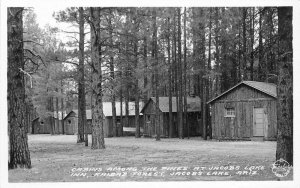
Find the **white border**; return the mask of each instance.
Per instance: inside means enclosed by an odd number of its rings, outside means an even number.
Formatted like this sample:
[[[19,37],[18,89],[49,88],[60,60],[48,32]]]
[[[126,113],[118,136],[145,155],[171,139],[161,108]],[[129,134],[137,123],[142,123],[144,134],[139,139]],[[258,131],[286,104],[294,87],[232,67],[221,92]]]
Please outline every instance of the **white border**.
[[[278,0],[274,1],[268,0],[249,0],[245,1],[237,0],[210,1],[192,0],[121,0],[36,0],[4,0],[0,1],[1,7],[0,25],[1,53],[0,69],[1,73],[0,86],[0,102],[1,106],[0,125],[0,146],[1,152],[0,156],[1,161],[0,166],[0,187],[45,187],[54,187],[72,186],[105,187],[126,187],[145,186],[153,188],[164,186],[177,187],[198,187],[202,186],[213,187],[236,187],[240,188],[249,187],[270,187],[274,188],[289,187],[299,187],[300,183],[298,177],[300,177],[299,168],[299,151],[300,147],[299,142],[299,129],[298,125],[300,116],[299,115],[299,85],[297,84],[299,71],[300,73],[299,43],[300,7],[300,0]],[[85,7],[90,6],[127,6],[162,7],[187,6],[185,7],[200,6],[204,7],[213,6],[232,6],[236,7],[249,6],[293,6],[293,31],[294,71],[294,150],[294,181],[276,181],[272,182],[268,181],[249,181],[245,182],[231,181],[224,181],[206,182],[202,181],[196,182],[193,181],[189,182],[126,182],[84,183],[83,182],[69,183],[8,183],[8,176],[7,163],[8,159],[7,142],[7,88],[7,27],[7,7],[17,6],[28,7],[42,3],[47,7],[81,6]]]

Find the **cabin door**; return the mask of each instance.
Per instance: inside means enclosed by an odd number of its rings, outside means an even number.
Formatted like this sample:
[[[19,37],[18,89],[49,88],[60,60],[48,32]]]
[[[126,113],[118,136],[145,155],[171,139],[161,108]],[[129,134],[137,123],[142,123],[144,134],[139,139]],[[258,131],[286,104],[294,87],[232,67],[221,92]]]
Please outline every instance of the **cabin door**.
[[[254,115],[253,120],[253,136],[260,136],[260,137],[264,136],[264,132],[265,122],[266,124],[265,119],[265,117],[264,108],[254,108],[253,117]]]

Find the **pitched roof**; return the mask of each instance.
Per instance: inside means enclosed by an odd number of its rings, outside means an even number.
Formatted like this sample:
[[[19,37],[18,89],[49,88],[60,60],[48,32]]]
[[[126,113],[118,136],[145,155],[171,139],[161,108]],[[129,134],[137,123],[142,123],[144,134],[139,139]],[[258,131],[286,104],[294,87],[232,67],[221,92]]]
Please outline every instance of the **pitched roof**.
[[[201,111],[201,101],[199,97],[187,97],[187,110],[188,112],[192,112]],[[162,112],[169,112],[169,97],[159,97],[159,107]],[[177,108],[176,97],[172,97],[172,112],[177,112]],[[151,97],[148,102],[144,107],[142,110],[143,113],[143,111],[149,103],[151,99],[155,104],[156,99],[154,98],[156,97]]]
[[[86,117],[88,120],[93,118],[92,117],[91,109],[87,109],[89,110],[86,110]],[[78,110],[72,110],[69,114],[73,111],[74,112],[76,117],[78,117]]]
[[[60,120],[64,119],[62,118],[62,114],[63,114],[65,118],[66,114],[67,116],[66,111],[61,112],[63,111],[58,111],[58,115],[59,119]],[[55,110],[53,113],[54,114],[53,117],[56,118],[57,118],[57,114]]]
[[[224,92],[218,96],[214,98],[207,102],[208,103],[210,103],[214,101],[224,95],[228,93],[239,86],[243,84],[253,88],[262,92],[266,94],[275,98],[277,98],[277,88],[275,84],[263,82],[249,81],[242,81],[228,90]]]
[[[112,103],[110,102],[103,102],[103,113],[105,117],[111,117],[112,115]],[[129,112],[129,116],[134,116],[135,114],[135,102],[129,102],[128,104]],[[120,106],[120,102],[116,102],[115,107],[116,105],[116,116],[120,116],[121,114]],[[87,119],[92,119],[92,113],[90,109],[88,110],[86,110],[86,115]],[[78,117],[78,110],[73,110],[64,118],[68,117],[71,112],[74,112],[76,117]],[[123,106],[122,113],[124,117],[125,115],[125,102],[123,102],[122,105]],[[139,105],[140,112],[143,106],[143,102],[140,102]]]
[[[103,112],[106,117],[108,117],[112,116],[112,103],[110,102],[103,102]],[[129,116],[134,116],[135,114],[135,102],[129,102],[128,104],[129,112]],[[121,115],[120,102],[116,102],[115,104],[116,108],[116,116],[120,116]],[[125,102],[123,102],[122,105],[122,113],[124,117],[125,115]],[[140,113],[143,106],[143,102],[139,102],[139,109]]]

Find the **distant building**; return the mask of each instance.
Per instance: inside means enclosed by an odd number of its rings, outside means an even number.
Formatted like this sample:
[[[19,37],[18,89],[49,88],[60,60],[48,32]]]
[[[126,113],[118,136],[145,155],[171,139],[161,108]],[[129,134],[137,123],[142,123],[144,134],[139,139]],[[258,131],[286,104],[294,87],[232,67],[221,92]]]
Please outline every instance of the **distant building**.
[[[33,131],[30,133],[35,134],[50,134],[51,128],[51,119],[53,119],[53,117],[49,116],[49,117],[42,119],[38,117],[33,120],[32,123],[32,127],[31,131]]]
[[[64,119],[64,125],[65,131],[64,129],[65,134],[69,135],[73,135],[78,133],[78,110],[71,110]],[[91,134],[91,127],[92,117],[91,110],[86,110],[87,128],[88,129],[84,130],[86,133],[86,130],[88,134]]]
[[[112,103],[110,102],[103,102],[103,112],[104,118],[103,116],[104,124],[104,136],[107,137],[112,137],[113,135],[112,109]],[[72,110],[64,119],[65,130],[65,134],[77,134],[78,130],[78,110]],[[123,127],[123,131],[124,135],[130,135],[130,132],[134,134],[134,130],[130,128],[135,128],[135,103],[133,102],[129,102],[129,125],[125,127],[126,126]],[[92,120],[92,114],[91,110],[86,110],[87,124],[87,130],[88,134],[92,134],[92,126],[91,128]],[[116,102],[116,114],[117,128],[121,126],[121,117],[120,102]],[[123,120],[122,119],[123,125],[125,125],[125,103],[123,103],[123,108],[122,112]],[[140,114],[140,123],[141,131],[143,131],[142,124],[143,126],[142,118],[142,114]],[[144,103],[140,102],[140,109],[142,108],[143,104]]]
[[[51,124],[55,125],[54,126],[54,134],[63,134],[62,116],[62,112],[60,110],[58,113],[58,119],[56,112],[52,113],[54,114],[43,118],[39,117],[36,118],[32,120],[32,122],[31,131],[28,133],[37,134],[51,134]],[[63,111],[64,115],[66,114],[65,110],[64,112]]]
[[[216,97],[207,102],[211,105],[211,112],[212,116],[211,120],[212,126],[212,138],[219,139],[239,139],[254,140],[258,139],[271,140],[275,140],[277,133],[277,115],[276,100],[277,96],[276,89],[276,85],[269,83],[250,81],[243,81]]]
[[[184,128],[184,136],[198,136],[202,135],[202,125],[200,120],[201,118],[201,101],[199,97],[187,97],[187,124]],[[156,118],[155,113],[156,101],[154,97],[151,97],[148,101],[143,108],[141,112],[144,116],[144,135],[152,137],[156,135],[155,128],[155,120]],[[163,138],[169,136],[169,97],[159,97],[160,121],[160,129],[161,127],[160,133]],[[176,97],[172,97],[172,108],[174,128],[174,135],[178,135],[178,126],[177,117],[178,115],[177,110],[177,106]]]

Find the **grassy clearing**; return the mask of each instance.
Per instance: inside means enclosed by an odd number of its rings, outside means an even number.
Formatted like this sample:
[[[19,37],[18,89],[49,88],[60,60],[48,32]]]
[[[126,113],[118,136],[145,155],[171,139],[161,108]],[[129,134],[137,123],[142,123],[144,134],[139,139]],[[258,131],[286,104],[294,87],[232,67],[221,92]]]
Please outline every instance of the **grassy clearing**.
[[[199,138],[194,138],[181,140],[177,139],[163,139],[159,142],[149,138],[141,138],[137,139],[133,137],[105,138],[106,146],[106,150],[92,150],[83,144],[76,144],[76,136],[70,135],[29,135],[29,145],[33,167],[30,169],[21,169],[9,170],[9,182],[67,182],[80,181],[84,182],[123,181],[184,181],[219,180],[292,180],[293,176],[292,170],[286,177],[282,178],[275,176],[271,169],[272,165],[275,161],[276,142],[228,142],[204,141]]]

